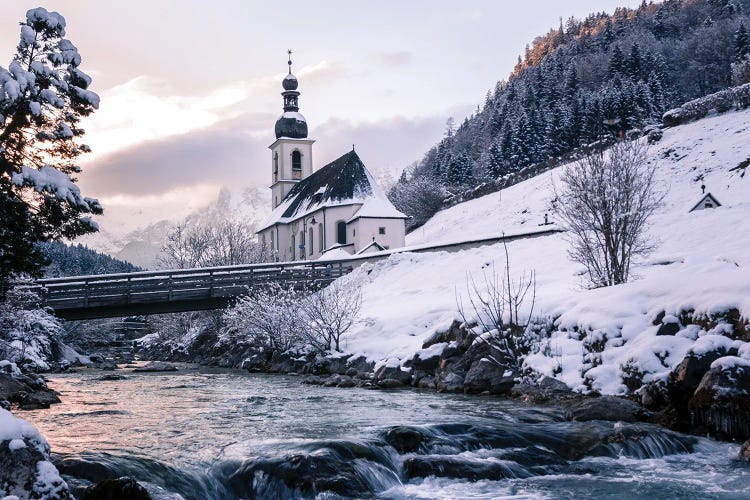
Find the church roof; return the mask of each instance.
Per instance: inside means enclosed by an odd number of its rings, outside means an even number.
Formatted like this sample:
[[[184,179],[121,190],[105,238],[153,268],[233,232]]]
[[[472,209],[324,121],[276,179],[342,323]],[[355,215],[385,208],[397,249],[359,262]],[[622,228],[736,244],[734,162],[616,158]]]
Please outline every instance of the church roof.
[[[308,177],[295,184],[279,205],[273,211],[270,217],[261,225],[260,231],[278,223],[286,224],[326,207],[359,204],[360,208],[349,221],[362,217],[383,218],[407,218],[404,214],[398,211],[389,201],[355,151],[353,150],[316,171]]]

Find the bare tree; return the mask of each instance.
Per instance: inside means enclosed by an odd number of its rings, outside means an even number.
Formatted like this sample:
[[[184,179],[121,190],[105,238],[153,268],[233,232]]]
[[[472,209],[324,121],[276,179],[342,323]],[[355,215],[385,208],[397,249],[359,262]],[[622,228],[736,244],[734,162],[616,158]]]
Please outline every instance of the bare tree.
[[[215,222],[192,226],[181,224],[176,226],[167,237],[167,242],[161,251],[158,261],[161,267],[183,269],[187,268],[246,264],[262,262],[266,256],[262,247],[255,238],[254,226],[240,221],[220,220]]]
[[[584,265],[592,287],[610,286],[626,282],[629,276],[633,259],[647,254],[653,249],[654,243],[646,234],[649,219],[661,205],[665,193],[657,191],[654,178],[656,167],[646,162],[646,146],[640,141],[620,141],[606,151],[592,152],[564,171],[561,178],[562,187],[554,187],[556,213],[563,227],[567,229],[571,244],[569,252],[571,259]]]
[[[220,341],[227,343],[238,343],[280,351],[285,351],[301,340],[305,322],[302,316],[300,305],[304,292],[276,283],[272,283],[260,288],[251,290],[247,295],[242,297],[231,307],[225,311],[223,316],[224,326],[220,335]]]
[[[490,343],[508,358],[519,365],[522,357],[529,352],[529,346],[525,334],[533,316],[536,299],[536,274],[534,270],[524,272],[518,277],[512,277],[508,248],[504,241],[505,260],[503,272],[499,274],[493,261],[489,269],[483,269],[480,281],[469,273],[466,284],[468,304],[465,304],[460,294],[456,293],[457,306],[463,322],[467,325],[477,324],[488,336],[480,338]],[[528,311],[524,315],[524,303],[530,299]],[[494,361],[500,364],[500,359]]]
[[[333,349],[341,352],[341,340],[350,330],[357,321],[362,302],[361,285],[350,280],[340,279],[314,293],[307,295],[302,302],[302,313],[306,323],[306,328],[302,331],[305,341],[317,350],[322,351]]]

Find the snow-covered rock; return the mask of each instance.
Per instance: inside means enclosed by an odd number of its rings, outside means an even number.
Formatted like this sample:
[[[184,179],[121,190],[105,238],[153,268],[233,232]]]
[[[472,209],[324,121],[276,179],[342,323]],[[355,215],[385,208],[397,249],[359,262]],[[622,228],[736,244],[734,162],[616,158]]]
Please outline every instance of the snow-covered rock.
[[[10,412],[0,408],[0,497],[13,496],[20,498],[32,498],[42,500],[65,500],[71,498],[66,482],[61,478],[57,470],[49,460],[50,449],[48,444],[38,431],[29,423],[13,416]]]

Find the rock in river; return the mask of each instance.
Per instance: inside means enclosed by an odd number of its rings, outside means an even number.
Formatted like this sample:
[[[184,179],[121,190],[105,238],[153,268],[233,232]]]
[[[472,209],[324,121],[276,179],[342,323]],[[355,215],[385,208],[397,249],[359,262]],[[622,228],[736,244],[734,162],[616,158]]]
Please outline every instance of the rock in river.
[[[177,371],[176,367],[170,364],[164,362],[158,361],[152,361],[141,367],[136,368],[132,371],[137,372],[162,372]]]

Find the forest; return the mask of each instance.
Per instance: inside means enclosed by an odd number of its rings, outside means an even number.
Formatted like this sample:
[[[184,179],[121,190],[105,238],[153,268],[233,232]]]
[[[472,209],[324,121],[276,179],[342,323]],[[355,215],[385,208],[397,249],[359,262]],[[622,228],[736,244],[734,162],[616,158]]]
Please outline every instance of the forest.
[[[643,130],[650,125],[660,124],[662,115],[668,110],[690,100],[750,81],[750,39],[747,28],[750,24],[750,0],[668,0],[660,3],[644,2],[636,9],[618,8],[613,14],[595,13],[582,20],[570,18],[528,45],[507,80],[501,80],[487,93],[484,104],[457,126],[451,117],[447,122],[444,138],[427,152],[421,160],[405,170],[388,194],[395,206],[411,217],[408,229],[417,228],[442,206],[441,199],[532,165],[549,161],[607,136],[620,136],[633,129]]]

